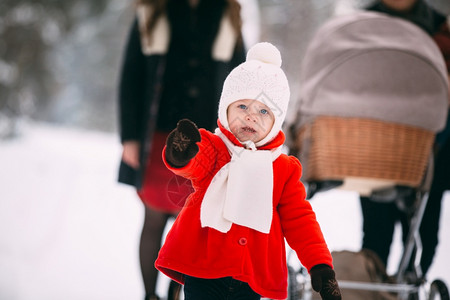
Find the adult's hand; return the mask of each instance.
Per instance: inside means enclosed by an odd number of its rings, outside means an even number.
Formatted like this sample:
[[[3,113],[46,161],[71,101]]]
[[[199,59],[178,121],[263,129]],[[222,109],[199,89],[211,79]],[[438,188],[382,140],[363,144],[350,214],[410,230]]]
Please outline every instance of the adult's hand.
[[[124,162],[130,166],[135,169],[139,168],[140,164],[139,159],[139,155],[140,143],[137,141],[130,141],[132,140],[123,142],[123,149],[122,158],[123,162]]]

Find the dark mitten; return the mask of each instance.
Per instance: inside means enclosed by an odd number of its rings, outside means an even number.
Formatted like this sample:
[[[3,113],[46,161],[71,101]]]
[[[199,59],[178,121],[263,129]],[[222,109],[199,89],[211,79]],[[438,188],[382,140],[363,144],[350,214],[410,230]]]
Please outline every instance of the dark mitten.
[[[172,131],[168,136],[166,142],[166,146],[165,157],[167,161],[171,166],[176,167],[182,167],[188,164],[189,161],[196,155],[199,150],[197,143],[201,140],[201,136],[197,127],[193,122],[187,119],[183,119],[178,122],[177,128]]]
[[[334,270],[329,266],[324,264],[320,264],[315,266],[310,270],[311,282],[312,286],[315,291],[320,293],[322,300],[341,300],[341,293],[336,279]]]

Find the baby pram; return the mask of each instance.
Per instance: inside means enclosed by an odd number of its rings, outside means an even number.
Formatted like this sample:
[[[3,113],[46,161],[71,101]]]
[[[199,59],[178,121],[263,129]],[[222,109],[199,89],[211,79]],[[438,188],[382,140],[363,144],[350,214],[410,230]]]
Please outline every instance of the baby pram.
[[[294,130],[296,138],[294,151],[304,166],[303,181],[308,185],[308,198],[313,197],[316,192],[338,187],[357,191],[361,195],[384,201],[394,201],[401,198],[402,194],[414,192],[416,196],[412,203],[400,203],[410,214],[410,230],[394,283],[381,283],[346,281],[338,279],[344,298],[346,290],[365,290],[390,292],[398,299],[417,299],[419,295],[431,300],[438,296],[442,299],[449,299],[448,291],[444,282],[437,280],[429,284],[423,280],[420,269],[416,262],[413,276],[405,273],[411,258],[420,255],[421,244],[418,232],[426,203],[432,165],[432,150],[435,134],[444,127],[447,115],[448,87],[447,74],[441,53],[429,36],[419,28],[407,21],[372,12],[358,12],[334,18],[322,26],[312,39],[304,57],[301,72],[301,98],[298,104],[298,115]],[[294,299],[296,280],[290,280],[290,299]]]

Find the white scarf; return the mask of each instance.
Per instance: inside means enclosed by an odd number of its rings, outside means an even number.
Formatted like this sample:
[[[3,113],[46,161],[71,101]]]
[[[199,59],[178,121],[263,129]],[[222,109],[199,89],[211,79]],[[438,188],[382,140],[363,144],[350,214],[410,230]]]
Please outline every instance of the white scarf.
[[[219,136],[225,143],[231,155],[231,160],[218,171],[212,180],[205,194],[201,207],[201,213],[200,215],[202,227],[210,227],[224,233],[229,231],[233,223],[243,226],[265,233],[269,233],[272,221],[273,207],[273,161],[278,158],[281,153],[281,146],[271,150],[256,150],[253,144],[252,150],[236,146],[217,128],[215,134]]]

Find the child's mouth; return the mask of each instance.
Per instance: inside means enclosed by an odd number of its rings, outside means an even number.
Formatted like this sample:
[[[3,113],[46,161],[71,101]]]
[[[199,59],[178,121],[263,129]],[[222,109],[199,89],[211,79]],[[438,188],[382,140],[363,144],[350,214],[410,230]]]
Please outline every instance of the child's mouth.
[[[254,133],[256,133],[256,130],[252,129],[254,128],[248,127],[244,127],[241,129],[245,132]]]

